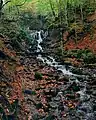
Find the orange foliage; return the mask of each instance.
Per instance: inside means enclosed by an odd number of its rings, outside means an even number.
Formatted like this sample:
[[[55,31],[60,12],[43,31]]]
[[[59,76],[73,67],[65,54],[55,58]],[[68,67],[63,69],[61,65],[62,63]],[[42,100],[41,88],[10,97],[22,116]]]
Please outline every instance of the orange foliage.
[[[83,40],[78,41],[77,44],[72,40],[68,41],[65,45],[65,48],[63,49],[67,50],[80,49],[89,49],[90,50],[94,53],[96,53],[96,35],[92,40],[90,36],[91,35],[87,35],[87,36],[83,38]]]
[[[24,98],[22,92],[22,82],[20,78],[20,75],[16,74],[15,76],[14,74],[14,80],[11,84],[13,88],[12,92],[12,96],[11,96],[10,100],[11,104],[15,99],[19,99],[21,102]]]
[[[24,66],[17,66],[16,69],[17,72],[24,70]]]
[[[5,47],[4,46],[3,50],[8,56],[12,57],[16,57],[16,55],[15,51],[12,51]]]

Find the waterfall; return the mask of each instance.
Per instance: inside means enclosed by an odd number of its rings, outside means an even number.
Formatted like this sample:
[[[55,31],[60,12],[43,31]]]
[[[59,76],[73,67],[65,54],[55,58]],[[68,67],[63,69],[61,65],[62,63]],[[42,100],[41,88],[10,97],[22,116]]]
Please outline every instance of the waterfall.
[[[71,75],[73,75],[73,73],[66,69],[65,65],[59,65],[59,63],[55,61],[55,59],[51,56],[46,56],[48,57],[42,56],[40,53],[37,57],[37,59],[41,60],[42,62],[47,64],[48,65],[53,67],[59,71],[60,71],[64,74]],[[40,45],[43,41],[42,36],[41,38],[41,33],[44,33],[42,30],[40,31],[36,31],[35,34],[36,38],[35,36],[37,43],[37,52],[41,52],[42,54],[43,50],[43,49],[41,45]],[[46,37],[46,33],[45,32],[44,37]],[[37,35],[37,36],[36,37],[36,35]],[[46,45],[46,47],[47,47],[47,46]]]

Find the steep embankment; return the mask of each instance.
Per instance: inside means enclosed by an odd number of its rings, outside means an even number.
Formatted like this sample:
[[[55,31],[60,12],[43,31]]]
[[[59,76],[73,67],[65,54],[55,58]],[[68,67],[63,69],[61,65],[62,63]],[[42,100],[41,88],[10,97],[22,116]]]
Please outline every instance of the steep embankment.
[[[76,42],[72,39],[71,39],[64,45],[64,49],[66,50],[81,49],[88,49],[92,51],[92,52],[96,54],[96,12],[91,15],[87,17],[87,23],[91,26],[91,30],[88,34],[87,32],[86,35],[84,37],[77,41],[77,43],[74,43]]]
[[[60,71],[58,71],[52,67],[48,66],[46,61],[45,60],[45,64],[40,61],[36,59],[36,56],[23,54],[24,55],[19,54],[19,56],[16,51],[12,50],[14,49],[10,44],[11,41],[7,38],[3,37],[4,38],[0,38],[1,43],[0,46],[0,56],[1,60],[0,60],[1,76],[2,80],[6,80],[7,82],[3,81],[0,82],[1,94],[0,94],[2,97],[2,93],[7,99],[8,102],[9,100],[9,105],[10,105],[12,110],[10,112],[9,106],[6,106],[2,99],[0,99],[0,104],[3,104],[3,108],[6,116],[12,119],[18,118],[18,120],[25,120],[29,119],[29,120],[33,119],[34,120],[39,119],[37,120],[48,119],[53,120],[57,119],[61,120],[68,119],[72,120],[73,119],[90,119],[91,115],[93,118],[93,120],[95,120],[96,116],[95,117],[96,103],[95,98],[96,92],[94,84],[96,83],[95,74],[95,70],[86,69],[82,69],[78,70],[79,72],[77,73],[77,69],[75,69],[74,73],[79,75],[75,76],[66,76]],[[8,82],[9,78],[11,82]]]

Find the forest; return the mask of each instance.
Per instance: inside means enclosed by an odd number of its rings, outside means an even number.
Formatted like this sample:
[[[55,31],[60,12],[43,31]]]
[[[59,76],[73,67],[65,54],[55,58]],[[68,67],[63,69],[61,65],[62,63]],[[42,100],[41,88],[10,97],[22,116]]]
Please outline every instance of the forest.
[[[0,120],[96,120],[96,0],[0,0]]]

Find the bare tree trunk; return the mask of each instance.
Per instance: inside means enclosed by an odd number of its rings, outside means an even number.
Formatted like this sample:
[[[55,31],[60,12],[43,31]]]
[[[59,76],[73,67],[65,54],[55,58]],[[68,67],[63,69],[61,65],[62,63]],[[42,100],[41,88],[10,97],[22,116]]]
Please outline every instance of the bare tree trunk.
[[[64,50],[63,45],[63,31],[61,25],[62,27],[62,16],[61,12],[62,14],[61,6],[62,2],[63,1],[59,0],[59,7],[60,19],[60,36],[61,46],[60,44],[62,52],[62,58],[64,54],[64,51],[63,48]]]
[[[83,24],[84,19],[83,14],[82,5],[80,5],[81,14],[82,24]]]
[[[2,13],[2,12],[3,0],[0,0],[0,18]]]
[[[52,13],[54,17],[55,19],[56,17],[56,15],[52,4],[51,0],[49,0],[50,5],[52,12]]]
[[[76,6],[75,9],[75,15],[74,13],[75,21],[75,43],[77,43],[77,31],[76,26],[77,28],[76,23],[77,23],[76,18]]]

